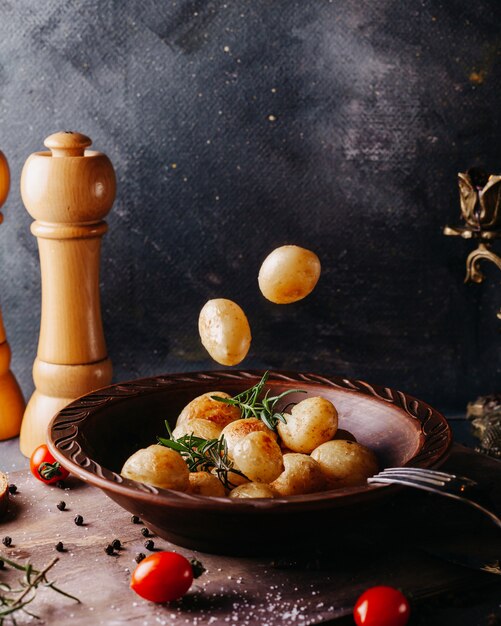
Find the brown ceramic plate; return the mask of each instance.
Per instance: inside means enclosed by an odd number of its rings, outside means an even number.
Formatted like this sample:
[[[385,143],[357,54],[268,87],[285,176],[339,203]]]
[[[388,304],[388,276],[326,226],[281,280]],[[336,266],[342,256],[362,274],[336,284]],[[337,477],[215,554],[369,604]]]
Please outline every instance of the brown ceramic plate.
[[[136,449],[153,444],[157,436],[165,434],[164,419],[173,426],[181,409],[197,395],[216,390],[236,394],[258,382],[263,372],[247,371],[221,371],[164,375],[114,385],[87,395],[73,402],[56,415],[49,428],[49,446],[54,456],[73,474],[99,488],[128,511],[138,515],[157,534],[179,545],[210,552],[238,554],[274,551],[301,544],[312,538],[322,542],[332,537],[341,524],[370,519],[372,513],[399,490],[393,486],[366,486],[270,500],[234,499],[197,496],[153,487],[122,478],[119,473],[124,462]],[[267,384],[274,394],[293,388],[305,389],[308,394],[291,394],[286,401],[298,401],[308,396],[321,395],[335,403],[339,413],[339,427],[351,431],[359,442],[369,447],[377,454],[381,467],[408,465],[436,468],[445,458],[451,443],[451,431],[444,417],[430,406],[401,392],[356,380],[288,372],[272,372]]]

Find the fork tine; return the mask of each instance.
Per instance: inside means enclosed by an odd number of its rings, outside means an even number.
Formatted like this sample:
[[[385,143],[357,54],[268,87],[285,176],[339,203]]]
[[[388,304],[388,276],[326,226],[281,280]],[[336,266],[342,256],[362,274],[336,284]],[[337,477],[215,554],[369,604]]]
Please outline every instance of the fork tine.
[[[368,479],[368,483],[376,483],[376,482],[389,484],[397,481],[410,485],[418,483],[418,484],[442,487],[447,483],[441,478],[435,478],[426,476],[414,475],[407,473],[389,473],[382,472]]]
[[[402,467],[389,467],[382,470],[385,472],[416,472],[425,475],[431,475],[444,478],[449,478],[455,475],[448,473],[428,469],[409,466],[404,466]]]
[[[414,476],[433,479],[440,479],[449,482],[455,480],[470,486],[473,486],[479,484],[477,482],[467,477],[457,475],[423,468],[407,467],[396,467],[392,468],[386,468],[379,474],[386,475],[403,475]]]
[[[483,512],[497,527],[501,529],[501,518],[491,509],[492,505],[478,490],[465,488],[479,485],[470,479],[447,474],[430,470],[421,470],[421,468],[403,468],[389,468],[367,479],[367,484],[398,484],[422,489],[436,493],[458,500]]]

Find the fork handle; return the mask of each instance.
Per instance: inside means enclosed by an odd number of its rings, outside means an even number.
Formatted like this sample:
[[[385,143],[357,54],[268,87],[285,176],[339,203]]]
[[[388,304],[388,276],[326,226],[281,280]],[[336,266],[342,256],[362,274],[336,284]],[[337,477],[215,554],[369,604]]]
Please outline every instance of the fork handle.
[[[366,479],[369,484],[397,484],[412,487],[454,499],[471,506],[479,510],[490,518],[493,523],[501,530],[501,519],[494,513],[479,503],[472,500],[449,489],[447,485],[441,485],[438,487],[429,483],[421,482],[415,478],[409,479],[386,476],[376,477],[377,476]]]

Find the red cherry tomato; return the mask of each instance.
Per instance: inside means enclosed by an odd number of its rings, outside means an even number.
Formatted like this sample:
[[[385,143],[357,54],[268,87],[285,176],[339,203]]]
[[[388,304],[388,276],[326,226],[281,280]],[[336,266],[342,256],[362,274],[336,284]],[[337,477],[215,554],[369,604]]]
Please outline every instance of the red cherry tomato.
[[[47,484],[52,484],[65,479],[69,476],[69,472],[61,466],[59,462],[55,460],[45,444],[42,444],[35,449],[32,454],[30,460],[30,469],[32,474],[39,480]]]
[[[191,586],[194,577],[191,564],[184,556],[174,552],[157,552],[142,560],[135,569],[132,575],[130,586],[136,593],[145,599],[154,602],[161,603],[176,600],[183,596]]]
[[[358,599],[354,608],[354,618],[357,626],[406,626],[410,615],[410,607],[407,598],[399,591],[393,587],[385,586],[375,586],[365,591]]]

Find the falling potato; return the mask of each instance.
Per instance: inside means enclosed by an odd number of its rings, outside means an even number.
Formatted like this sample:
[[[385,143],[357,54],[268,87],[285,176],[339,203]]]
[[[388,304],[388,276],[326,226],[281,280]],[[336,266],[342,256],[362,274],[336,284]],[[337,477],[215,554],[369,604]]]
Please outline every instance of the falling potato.
[[[230,300],[221,298],[208,301],[203,307],[199,316],[199,333],[203,345],[214,360],[223,365],[236,365],[244,359],[248,352],[251,341],[251,330],[246,315],[239,305]]]
[[[319,280],[321,269],[320,260],[314,252],[295,245],[284,245],[272,251],[263,262],[259,272],[258,281],[260,289],[265,298],[276,304],[288,304],[301,300],[311,293]]]

